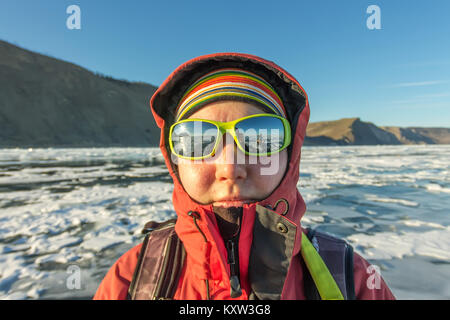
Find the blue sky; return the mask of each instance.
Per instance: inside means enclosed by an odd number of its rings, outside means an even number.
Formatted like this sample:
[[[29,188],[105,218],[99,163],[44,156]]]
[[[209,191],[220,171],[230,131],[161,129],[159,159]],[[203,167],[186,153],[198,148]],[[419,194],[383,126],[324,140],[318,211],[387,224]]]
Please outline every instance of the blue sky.
[[[189,59],[203,54],[233,51],[254,54],[277,63],[296,77],[308,93],[311,109],[311,121],[332,120],[347,117],[356,117],[381,125],[450,127],[450,0],[421,1],[413,0],[366,1],[360,0],[271,1],[235,0],[220,1],[84,0],[0,0],[0,38],[25,48],[75,63],[92,71],[131,81],[143,81],[158,86],[179,65]],[[70,30],[66,27],[67,7],[74,4],[81,8],[81,30]],[[365,24],[370,15],[365,11],[369,5],[378,5],[381,12],[381,30],[369,30]]]

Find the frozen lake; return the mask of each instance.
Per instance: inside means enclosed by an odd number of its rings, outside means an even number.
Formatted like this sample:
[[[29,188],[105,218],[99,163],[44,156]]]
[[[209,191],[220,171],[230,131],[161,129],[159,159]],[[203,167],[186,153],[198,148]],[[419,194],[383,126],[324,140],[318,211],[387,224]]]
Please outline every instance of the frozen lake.
[[[146,221],[153,220],[162,221],[174,217],[172,202],[172,182],[158,148],[93,148],[89,149],[0,149],[0,299],[90,299],[107,271],[122,254],[142,240],[140,232]],[[419,146],[323,147],[303,147],[300,178],[298,187],[306,202],[308,210],[302,221],[304,226],[313,226],[343,238],[352,243],[356,251],[372,263],[380,267],[381,273],[398,299],[450,299],[450,145]],[[67,281],[74,265],[80,272],[80,288],[72,288]]]

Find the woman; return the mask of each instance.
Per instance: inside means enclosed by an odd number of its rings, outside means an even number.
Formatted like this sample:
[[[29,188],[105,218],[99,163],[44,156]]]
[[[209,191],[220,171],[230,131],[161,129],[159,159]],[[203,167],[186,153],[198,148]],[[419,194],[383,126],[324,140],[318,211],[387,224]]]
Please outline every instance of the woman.
[[[174,184],[173,203],[177,218],[174,229],[170,235],[159,236],[160,242],[170,237],[178,240],[184,254],[169,260],[169,268],[156,268],[154,262],[160,255],[155,240],[138,245],[122,256],[109,271],[99,287],[94,299],[158,298],[154,289],[171,279],[173,289],[163,298],[184,299],[292,299],[395,299],[379,274],[372,274],[369,263],[352,251],[350,246],[339,239],[305,230],[301,226],[301,219],[306,210],[305,203],[297,188],[301,150],[310,114],[307,93],[290,74],[274,63],[252,55],[237,53],[219,53],[197,57],[179,66],[159,88],[150,101],[152,113],[161,131],[160,147]]]

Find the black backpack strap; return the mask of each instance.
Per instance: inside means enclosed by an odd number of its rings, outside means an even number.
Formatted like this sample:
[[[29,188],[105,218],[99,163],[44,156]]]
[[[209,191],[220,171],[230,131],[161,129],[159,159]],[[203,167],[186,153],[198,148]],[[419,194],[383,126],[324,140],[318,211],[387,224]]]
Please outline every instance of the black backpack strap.
[[[316,249],[332,275],[345,299],[348,300],[354,300],[355,298],[354,275],[353,270],[353,247],[343,240],[334,237],[326,233],[321,232],[308,228],[307,233],[308,238]],[[319,300],[321,299],[315,284],[303,261],[304,279],[304,290],[306,298],[310,300]]]
[[[139,300],[172,299],[175,293],[184,263],[186,253],[183,245],[176,233],[174,228],[175,224],[175,220],[171,220],[163,223],[148,222],[144,228],[143,233],[147,233],[140,252],[138,260],[128,292],[128,299]]]
[[[350,245],[347,246],[346,255],[346,273],[345,271],[346,279],[346,292],[347,296],[346,299],[349,300],[356,300],[356,295],[354,279],[354,260],[353,262],[354,254],[353,247]]]

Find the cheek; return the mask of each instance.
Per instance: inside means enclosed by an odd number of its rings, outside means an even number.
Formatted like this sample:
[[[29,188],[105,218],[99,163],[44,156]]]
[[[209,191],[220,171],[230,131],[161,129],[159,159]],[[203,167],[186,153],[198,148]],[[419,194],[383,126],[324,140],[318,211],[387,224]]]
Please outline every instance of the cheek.
[[[189,195],[197,197],[206,192],[211,186],[214,182],[215,178],[215,171],[214,166],[205,164],[206,163],[199,164],[195,164],[188,162],[179,162],[178,167],[180,179],[183,186]]]
[[[251,174],[249,174],[249,178],[251,185],[257,186],[261,194],[265,196],[270,194],[279,184],[283,178],[286,170],[287,170],[287,154],[286,149],[279,154],[271,159],[267,158],[261,160],[263,164],[259,163],[258,165],[251,167]]]
[[[248,171],[248,175],[246,181],[246,186],[248,191],[251,191],[256,194],[258,198],[262,198],[266,195],[270,193],[277,185],[276,178],[274,175],[265,175],[261,174],[261,166],[252,166]]]

